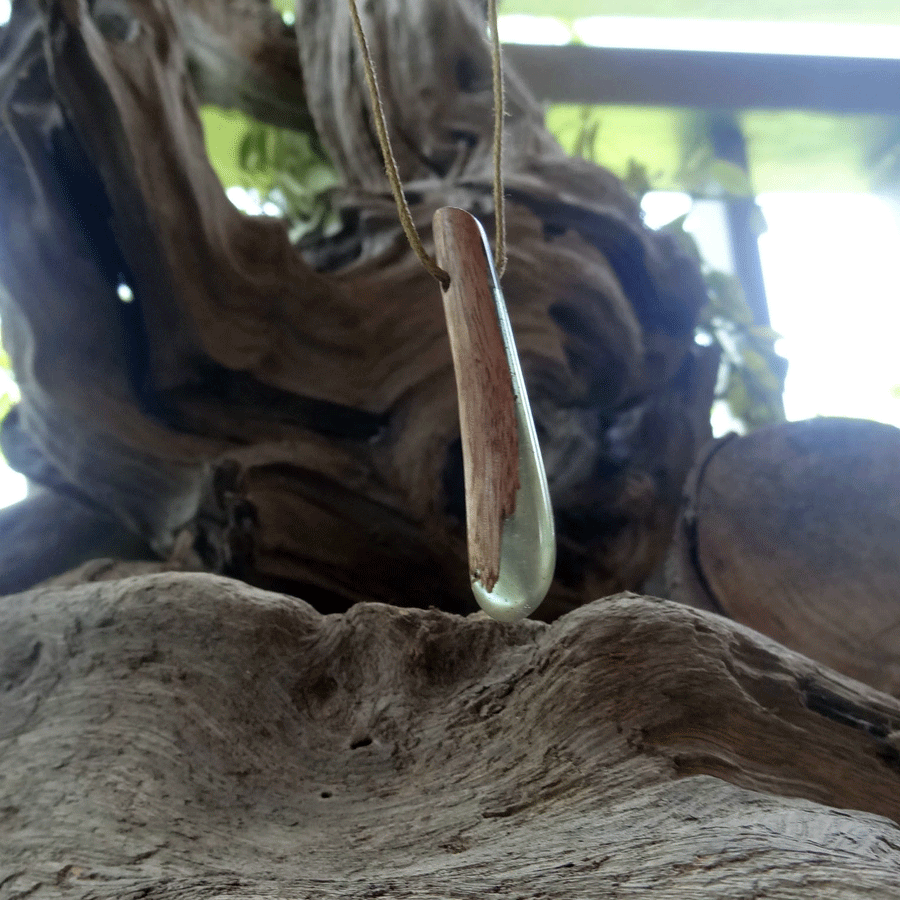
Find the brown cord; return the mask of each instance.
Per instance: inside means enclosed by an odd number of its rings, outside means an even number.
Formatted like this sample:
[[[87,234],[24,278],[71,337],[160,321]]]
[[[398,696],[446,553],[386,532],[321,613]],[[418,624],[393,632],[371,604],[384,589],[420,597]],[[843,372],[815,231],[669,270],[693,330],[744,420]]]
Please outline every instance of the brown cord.
[[[401,224],[411,247],[428,272],[446,289],[450,282],[450,276],[425,249],[414,223],[404,192],[397,164],[389,138],[384,111],[369,47],[363,28],[356,0],[348,0],[355,33],[362,53],[365,77],[370,97],[375,128],[384,160],[385,169],[396,204]],[[492,70],[494,101],[493,176],[493,190],[496,228],[495,247],[495,265],[499,278],[506,269],[505,214],[502,175],[503,127],[505,108],[501,50],[498,31],[496,0],[487,0],[492,40]]]
[[[488,0],[488,15],[491,31],[492,75],[494,102],[493,171],[493,193],[495,209],[495,266],[498,277],[502,277],[507,265],[505,214],[505,204],[503,190],[502,161],[503,155],[503,133],[505,113],[505,96],[502,63],[502,53],[498,30],[497,0]]]

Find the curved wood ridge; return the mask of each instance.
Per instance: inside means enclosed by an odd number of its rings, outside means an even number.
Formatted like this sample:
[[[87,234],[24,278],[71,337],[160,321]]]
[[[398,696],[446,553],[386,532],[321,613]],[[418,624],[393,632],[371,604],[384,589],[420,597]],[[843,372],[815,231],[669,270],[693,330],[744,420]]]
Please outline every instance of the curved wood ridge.
[[[835,674],[732,622],[676,604],[628,595],[591,604],[549,626],[531,621],[507,625],[484,619],[361,603],[345,615],[322,617],[303,602],[209,575],[160,574],[19,595],[0,602],[0,893],[1,897],[176,900],[322,897],[473,898],[494,895],[558,898],[635,897],[796,900],[813,890],[817,900],[894,900],[900,877],[900,702]]]

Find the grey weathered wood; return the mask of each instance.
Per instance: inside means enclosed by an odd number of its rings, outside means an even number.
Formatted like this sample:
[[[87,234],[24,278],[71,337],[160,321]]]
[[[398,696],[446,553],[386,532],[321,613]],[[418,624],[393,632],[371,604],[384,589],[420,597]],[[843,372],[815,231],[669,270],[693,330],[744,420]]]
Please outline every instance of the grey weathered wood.
[[[19,503],[0,509],[0,596],[22,591],[45,579],[60,575],[86,561],[106,556],[135,560],[152,558],[153,554],[148,546],[135,535],[128,532],[110,516],[73,497],[68,497],[48,489],[39,489]]]
[[[785,650],[737,624],[675,604],[626,594],[587,606],[550,626],[533,622],[504,625],[485,619],[362,603],[345,615],[322,617],[303,602],[211,576],[168,573],[22,594],[0,601],[0,898],[191,898],[535,897],[568,898],[895,898],[900,876],[900,703]]]

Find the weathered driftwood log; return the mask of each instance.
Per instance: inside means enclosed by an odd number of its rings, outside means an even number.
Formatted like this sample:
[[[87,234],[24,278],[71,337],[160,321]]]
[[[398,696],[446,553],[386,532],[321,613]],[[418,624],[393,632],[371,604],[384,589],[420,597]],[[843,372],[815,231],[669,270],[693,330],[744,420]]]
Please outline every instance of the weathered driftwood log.
[[[688,496],[668,565],[672,598],[703,608],[717,610],[837,670],[897,696],[900,690],[900,429],[864,420],[824,418],[769,427],[742,438],[728,438],[711,445],[700,459],[688,485]]]
[[[111,517],[73,498],[48,490],[38,490],[20,503],[0,509],[0,546],[5,547],[0,575],[0,596],[18,592],[77,566],[85,559],[105,556],[131,560],[155,558],[150,549]]]
[[[626,595],[592,604],[549,625],[528,621],[510,627],[484,619],[362,603],[343,615],[323,617],[303,602],[214,576],[164,574],[20,594],[0,602],[0,897],[183,900],[191,898],[535,897],[708,898],[896,898],[900,875],[900,702],[852,682],[720,617],[664,601]]]
[[[469,610],[455,385],[438,290],[404,244],[371,133],[358,58],[343,3],[303,2],[293,36],[261,4],[182,0],[18,3],[0,39],[0,314],[23,400],[5,427],[4,446],[17,446],[27,475],[101,509],[163,554],[186,532],[208,568],[297,593],[324,609],[341,609],[359,598]],[[510,263],[504,285],[545,457],[560,539],[558,572],[544,615],[553,615],[605,593],[640,584],[669,544],[682,482],[707,432],[715,365],[691,340],[704,288],[695,268],[670,241],[645,229],[635,203],[608,172],[562,155],[514,72],[508,72],[508,171]],[[490,73],[482,13],[472,0],[392,0],[370,5],[367,19],[400,166],[426,240],[433,209],[452,202],[490,219]],[[200,98],[242,108],[271,122],[314,128],[344,180],[342,233],[299,250],[290,244],[283,222],[244,216],[230,204],[205,154],[197,106]],[[133,301],[119,301],[119,285],[128,285]]]

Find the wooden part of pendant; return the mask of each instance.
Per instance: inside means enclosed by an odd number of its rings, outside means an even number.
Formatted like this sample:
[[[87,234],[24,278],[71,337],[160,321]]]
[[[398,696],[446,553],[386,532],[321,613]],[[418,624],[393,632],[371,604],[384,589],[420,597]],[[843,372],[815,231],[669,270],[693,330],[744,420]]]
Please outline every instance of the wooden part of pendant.
[[[437,262],[450,276],[450,285],[442,294],[456,376],[464,463],[469,564],[472,578],[480,581],[491,592],[499,576],[503,521],[514,513],[518,486],[518,438],[513,387],[494,296],[500,291],[483,228],[472,215],[461,209],[443,208],[436,211],[433,222]]]

